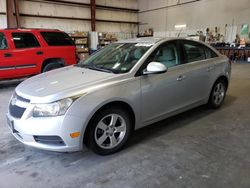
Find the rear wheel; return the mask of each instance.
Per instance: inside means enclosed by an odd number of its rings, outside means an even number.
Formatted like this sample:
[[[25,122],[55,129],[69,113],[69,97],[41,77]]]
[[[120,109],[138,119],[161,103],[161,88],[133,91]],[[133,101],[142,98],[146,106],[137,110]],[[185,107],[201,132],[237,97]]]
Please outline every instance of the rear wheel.
[[[219,108],[222,104],[225,98],[226,92],[226,85],[224,81],[222,80],[218,80],[214,85],[211,93],[210,96],[208,104],[209,107],[215,109]]]
[[[45,72],[50,71],[55,69],[63,67],[62,66],[62,65],[58,63],[51,63],[47,64],[43,69],[42,72]]]
[[[94,117],[89,126],[89,128],[87,134],[87,144],[90,149],[96,153],[102,155],[106,155],[114,153],[123,147],[127,140],[130,134],[131,128],[131,119],[128,113],[122,109],[115,107],[111,108],[108,108],[103,110]]]

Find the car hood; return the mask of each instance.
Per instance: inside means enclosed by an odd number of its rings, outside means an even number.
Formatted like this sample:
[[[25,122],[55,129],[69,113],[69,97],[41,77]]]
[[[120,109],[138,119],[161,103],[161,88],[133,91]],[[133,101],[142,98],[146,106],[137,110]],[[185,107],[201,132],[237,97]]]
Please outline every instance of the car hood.
[[[118,79],[116,78],[121,76],[121,75],[110,73],[92,70],[84,68],[74,66],[66,67],[41,74],[28,79],[19,84],[16,89],[16,93],[22,97],[30,99],[31,103],[46,103],[55,101],[66,97],[70,97],[78,95],[82,95],[89,91],[88,89],[109,83]]]

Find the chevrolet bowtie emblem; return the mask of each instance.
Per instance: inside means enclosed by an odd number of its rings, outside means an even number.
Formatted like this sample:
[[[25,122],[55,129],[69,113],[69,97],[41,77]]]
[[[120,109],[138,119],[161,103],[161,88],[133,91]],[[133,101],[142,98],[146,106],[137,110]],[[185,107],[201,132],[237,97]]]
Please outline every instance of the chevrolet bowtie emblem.
[[[11,101],[11,104],[14,105],[15,105],[17,101],[17,97],[13,97]]]

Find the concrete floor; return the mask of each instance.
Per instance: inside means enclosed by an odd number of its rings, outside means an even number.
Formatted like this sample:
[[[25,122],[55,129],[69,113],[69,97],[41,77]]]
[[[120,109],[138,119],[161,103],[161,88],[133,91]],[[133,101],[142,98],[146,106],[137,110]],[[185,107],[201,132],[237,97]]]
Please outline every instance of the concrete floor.
[[[250,64],[233,64],[232,79],[226,100],[224,106],[220,109],[216,111],[209,110],[204,107],[200,107],[177,116],[160,122],[140,130],[135,133],[126,148],[120,152],[113,155],[104,157],[96,155],[89,151],[72,153],[58,153],[39,150],[28,147],[15,140],[6,126],[5,116],[8,101],[17,83],[16,81],[0,83],[0,188],[11,187],[82,187],[86,188],[99,187],[105,187],[109,188],[114,187],[124,188],[137,187],[135,188],[168,187],[217,188],[227,187],[244,188],[250,188],[250,107]]]

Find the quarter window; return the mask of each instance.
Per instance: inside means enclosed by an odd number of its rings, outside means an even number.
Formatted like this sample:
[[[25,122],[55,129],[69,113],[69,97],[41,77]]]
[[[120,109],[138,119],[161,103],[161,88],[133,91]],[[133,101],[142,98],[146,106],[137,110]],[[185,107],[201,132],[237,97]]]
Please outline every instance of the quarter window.
[[[42,36],[49,46],[73,46],[74,44],[74,43],[70,37],[65,33],[59,32],[41,32],[41,34]]]
[[[206,57],[208,59],[218,57],[218,55],[212,50],[205,46],[204,45],[205,49]]]
[[[205,51],[202,45],[198,43],[192,42],[184,42],[184,49],[186,53],[186,62],[188,63],[197,61],[204,60],[206,59],[205,52]]]
[[[3,50],[8,48],[8,46],[6,38],[4,34],[5,33],[0,33],[0,50]]]
[[[40,45],[38,41],[35,36],[31,33],[23,33],[20,32],[16,33],[12,33],[13,40],[15,45],[15,48],[27,48],[40,47]]]

